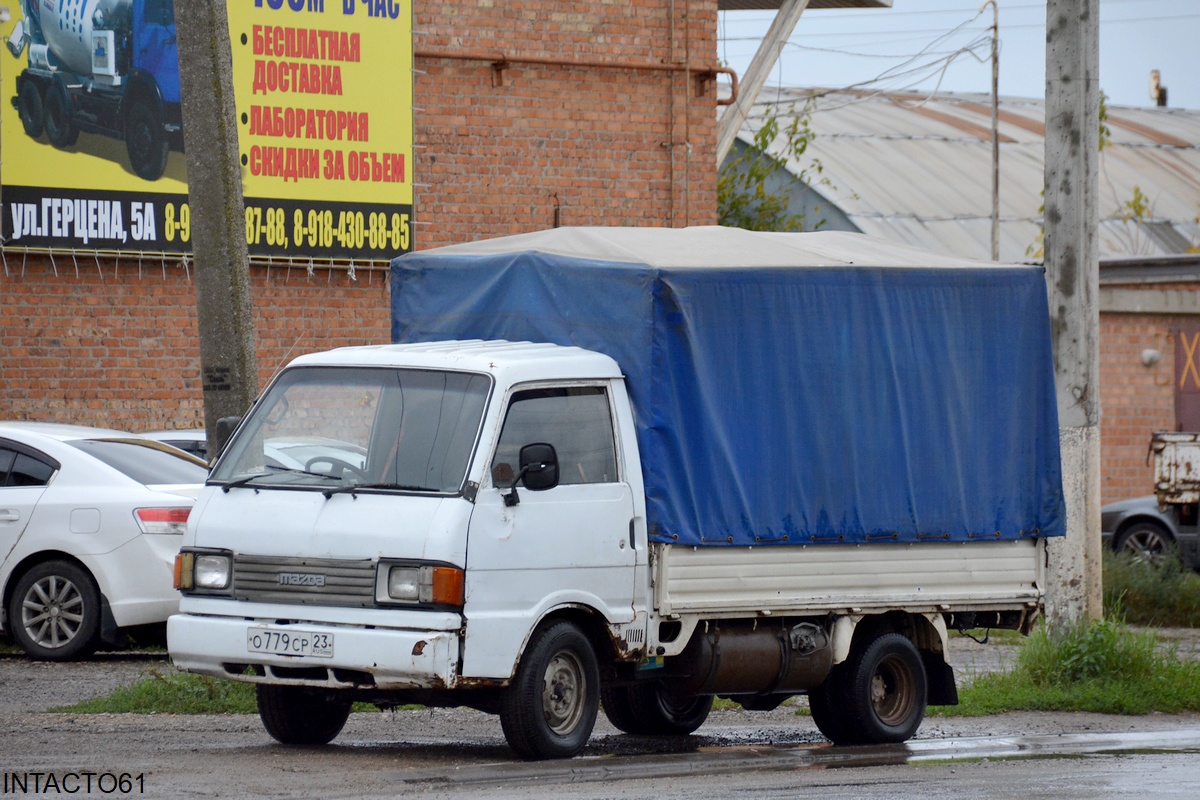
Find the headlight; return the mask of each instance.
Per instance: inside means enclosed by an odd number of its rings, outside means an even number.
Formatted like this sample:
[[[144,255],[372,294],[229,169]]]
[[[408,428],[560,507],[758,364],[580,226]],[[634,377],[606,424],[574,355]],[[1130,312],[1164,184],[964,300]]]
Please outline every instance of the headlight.
[[[212,553],[184,551],[177,555],[175,560],[174,581],[175,589],[186,590],[217,591],[229,588],[231,584],[232,558],[228,553]]]
[[[421,569],[409,567],[393,566],[387,569],[387,599],[410,602],[421,602],[420,590],[421,586]]]
[[[445,566],[402,564],[381,562],[378,569],[376,584],[376,601],[383,604],[422,605],[434,605],[460,607],[464,604],[464,573],[460,568]]]
[[[218,590],[228,588],[231,577],[231,559],[228,555],[197,554],[195,559],[194,576],[195,588],[200,589]]]

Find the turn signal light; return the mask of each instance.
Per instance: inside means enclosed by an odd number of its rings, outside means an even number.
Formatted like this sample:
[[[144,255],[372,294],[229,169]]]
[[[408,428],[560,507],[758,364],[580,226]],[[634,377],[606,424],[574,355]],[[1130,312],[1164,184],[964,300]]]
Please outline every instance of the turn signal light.
[[[432,603],[459,607],[463,606],[465,601],[465,583],[463,570],[451,567],[432,567]]]

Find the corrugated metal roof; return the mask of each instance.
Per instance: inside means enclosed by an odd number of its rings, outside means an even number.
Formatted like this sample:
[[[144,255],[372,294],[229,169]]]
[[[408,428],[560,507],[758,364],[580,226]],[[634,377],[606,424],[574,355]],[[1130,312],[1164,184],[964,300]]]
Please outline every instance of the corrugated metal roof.
[[[873,94],[838,91],[820,94],[809,122],[815,136],[801,162],[788,165],[795,174],[817,159],[830,185],[814,187],[865,233],[962,257],[985,260],[991,256],[991,96],[984,95]],[[1101,152],[1099,197],[1101,259],[1178,254],[1200,245],[1200,110],[1107,106],[1111,143]],[[1041,231],[1044,146],[1044,102],[1039,99],[1000,98],[1000,261],[1028,260]],[[767,87],[738,138],[749,144],[768,107],[778,107],[781,117],[820,90]],[[1150,207],[1142,226],[1128,220],[1126,204],[1134,198],[1136,185]]]

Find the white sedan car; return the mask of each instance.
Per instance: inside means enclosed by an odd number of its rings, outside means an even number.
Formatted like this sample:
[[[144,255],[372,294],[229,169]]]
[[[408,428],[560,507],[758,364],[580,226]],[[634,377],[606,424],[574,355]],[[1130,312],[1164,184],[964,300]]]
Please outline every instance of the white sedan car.
[[[173,588],[173,564],[192,504],[208,474],[204,462],[158,442],[123,432],[56,424],[0,421],[0,613],[0,628],[34,659],[65,660],[87,656],[102,643],[118,644],[120,629],[163,622],[178,609],[178,594]]]

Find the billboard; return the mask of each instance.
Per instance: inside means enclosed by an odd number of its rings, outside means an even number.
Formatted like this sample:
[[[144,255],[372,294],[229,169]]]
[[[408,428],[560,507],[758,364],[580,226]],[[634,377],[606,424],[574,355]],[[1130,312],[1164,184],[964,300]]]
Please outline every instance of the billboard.
[[[0,182],[3,186],[3,234],[6,248],[87,252],[188,253],[191,236],[184,139],[208,134],[205,124],[184,129],[180,108],[180,78],[176,39],[174,0],[20,0],[0,29],[8,49],[0,54]],[[228,11],[248,250],[255,257],[386,260],[412,249],[412,7],[402,0],[228,0]]]

